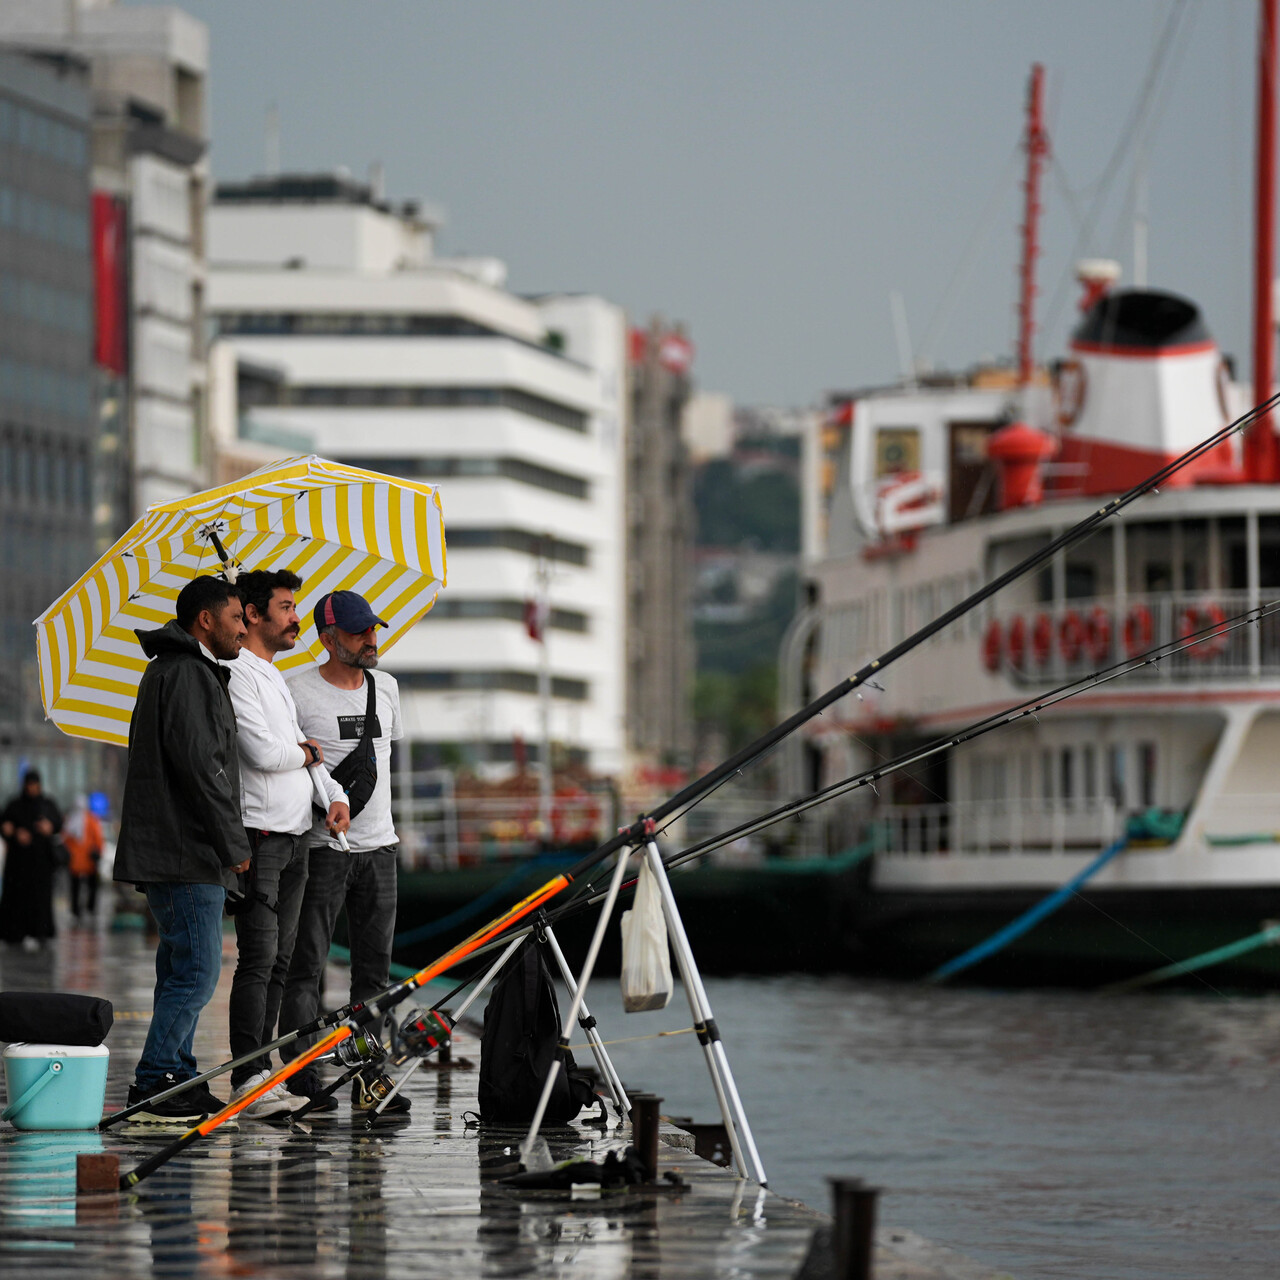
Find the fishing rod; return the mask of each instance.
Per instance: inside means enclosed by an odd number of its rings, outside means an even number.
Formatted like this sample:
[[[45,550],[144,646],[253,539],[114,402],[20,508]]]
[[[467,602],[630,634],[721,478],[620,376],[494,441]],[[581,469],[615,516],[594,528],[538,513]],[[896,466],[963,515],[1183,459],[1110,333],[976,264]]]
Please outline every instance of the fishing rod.
[[[1099,526],[1147,493],[1157,492],[1160,484],[1280,403],[1280,391],[1093,512],[903,640],[662,803],[602,845],[418,973],[390,987],[332,1029],[310,1049],[270,1075],[264,1082],[205,1120],[121,1179],[122,1187],[131,1187],[190,1143],[210,1133],[261,1096],[389,1010],[428,981],[451,968],[548,901],[620,849],[634,847],[651,837],[656,823],[695,802],[759,758],[818,714],[1014,581],[1091,535]]]
[[[1098,669],[993,714],[874,767],[844,779],[684,849],[663,861],[667,869],[677,869],[737,840],[866,786],[945,751],[1052,707],[1091,689],[1193,648],[1208,638],[1222,636],[1280,614],[1280,600],[1272,601],[1189,632],[1105,668]],[[596,882],[587,882],[573,900],[546,912],[547,922],[554,924],[595,906],[605,898],[603,893],[592,893]],[[623,883],[622,892],[635,888],[635,879]],[[522,929],[510,936],[526,937],[533,929]],[[502,943],[490,944],[473,954],[480,955]]]

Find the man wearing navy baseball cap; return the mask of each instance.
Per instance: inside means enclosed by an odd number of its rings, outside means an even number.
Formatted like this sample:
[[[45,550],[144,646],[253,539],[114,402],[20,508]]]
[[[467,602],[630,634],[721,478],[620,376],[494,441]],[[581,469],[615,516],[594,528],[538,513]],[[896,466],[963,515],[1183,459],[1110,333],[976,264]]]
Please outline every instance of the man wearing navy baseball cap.
[[[397,837],[391,817],[391,743],[403,736],[396,679],[386,673],[372,674],[378,660],[377,627],[387,625],[357,592],[342,590],[322,595],[312,614],[328,660],[288,680],[302,731],[320,745],[331,777],[347,790],[351,816],[347,853],[319,819],[311,829],[307,880],[295,946],[281,1003],[280,1028],[282,1033],[313,1021],[321,1011],[321,982],[337,918],[345,904],[350,934],[352,1001],[364,1001],[388,986],[396,908]],[[394,1084],[372,1066],[354,1079],[352,1109],[371,1112]],[[324,1086],[315,1067],[306,1067],[288,1082],[289,1091],[314,1098]],[[408,1098],[398,1093],[383,1112],[384,1117],[408,1112]],[[301,1041],[280,1050],[283,1058],[295,1056],[307,1046]],[[337,1103],[327,1097],[314,1110],[332,1110]]]

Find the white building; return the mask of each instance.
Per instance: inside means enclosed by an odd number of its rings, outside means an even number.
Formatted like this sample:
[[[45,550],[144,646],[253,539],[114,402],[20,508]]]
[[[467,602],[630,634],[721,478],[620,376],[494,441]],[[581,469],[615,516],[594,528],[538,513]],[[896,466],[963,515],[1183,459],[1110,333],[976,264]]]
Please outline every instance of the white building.
[[[92,177],[99,290],[120,294],[120,317],[99,298],[97,362],[102,372],[102,445],[113,453],[101,460],[98,522],[100,551],[151,503],[169,500],[205,486],[208,474],[204,400],[203,285],[203,219],[207,174],[205,116],[208,40],[206,26],[174,6],[116,4],[112,0],[27,0],[0,5],[0,41],[43,51],[70,52],[88,62],[93,100]],[[113,456],[122,450],[128,457],[117,484],[111,477]]]
[[[505,268],[493,259],[443,260],[432,256],[432,222],[413,205],[390,206],[370,188],[342,177],[284,176],[219,187],[208,217],[209,307],[215,332],[211,422],[219,441],[224,477],[273,457],[306,451],[440,485],[446,520],[449,586],[425,620],[389,654],[385,665],[399,680],[414,771],[464,759],[495,766],[511,761],[523,739],[533,760],[540,737],[538,686],[539,646],[526,632],[523,609],[535,593],[538,550],[544,546],[551,562],[549,647],[553,741],[598,772],[617,773],[623,766],[625,595],[624,463],[625,321],[620,309],[595,297],[521,298],[503,289]]]

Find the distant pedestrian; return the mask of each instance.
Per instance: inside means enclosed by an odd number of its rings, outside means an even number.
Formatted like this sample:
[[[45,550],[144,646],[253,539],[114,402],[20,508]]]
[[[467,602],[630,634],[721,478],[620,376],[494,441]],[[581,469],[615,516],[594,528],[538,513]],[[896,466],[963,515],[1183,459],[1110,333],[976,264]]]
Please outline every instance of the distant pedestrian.
[[[283,676],[273,665],[277,654],[294,649],[300,629],[294,596],[302,581],[288,570],[243,573],[236,581],[244,602],[247,637],[236,660],[226,664],[230,677],[229,690],[236,715],[241,771],[241,811],[254,861],[245,878],[245,898],[235,914],[238,960],[230,994],[229,1029],[231,1057],[239,1058],[273,1039],[306,883],[314,792],[311,774],[313,769],[327,796],[326,828],[345,832],[350,822],[346,794],[323,769],[324,751],[300,729],[296,710]],[[307,1100],[277,1085],[242,1111],[245,1117],[263,1119],[304,1107]],[[267,1054],[231,1071],[233,1099],[263,1084],[272,1068]]]
[[[2,886],[0,890],[0,940],[37,950],[56,935],[52,904],[53,882],[56,865],[54,838],[61,829],[64,820],[57,804],[43,792],[40,774],[33,768],[24,774],[20,793],[9,802],[0,818],[0,834],[4,837],[6,849]]]
[[[68,855],[68,868],[70,879],[70,905],[73,916],[78,923],[86,913],[91,920],[95,916],[100,877],[99,868],[104,846],[102,826],[99,820],[89,807],[88,797],[82,794],[77,797],[75,805],[63,824],[62,839]]]
[[[398,841],[392,820],[390,778],[391,742],[403,737],[397,682],[384,672],[373,677],[378,658],[375,627],[386,625],[357,592],[339,591],[323,596],[314,608],[314,622],[329,659],[319,667],[308,668],[288,681],[303,731],[320,744],[335,780],[344,781],[343,763],[367,740],[369,752],[352,760],[363,762],[355,779],[346,781],[353,809],[346,853],[318,820],[311,829],[308,875],[295,947],[282,1002],[280,1030],[296,1029],[319,1016],[322,978],[338,915],[346,907],[351,957],[351,1000],[362,1001],[388,986],[396,910]],[[356,1111],[372,1111],[393,1085],[389,1077],[373,1068],[355,1078],[351,1104]],[[307,1066],[289,1081],[290,1090],[312,1098],[322,1087],[318,1072]],[[408,1112],[409,1100],[398,1093],[383,1114]],[[282,1056],[295,1057],[303,1047],[296,1042],[282,1050]]]
[[[217,660],[236,658],[245,635],[242,605],[236,588],[207,574],[193,579],[177,594],[176,618],[158,630],[135,632],[150,661],[142,676],[130,725],[128,762],[113,879],[133,883],[145,894],[159,931],[152,1016],[128,1101],[132,1105],[199,1074],[192,1046],[199,1015],[215,991],[221,967],[223,913],[227,889],[236,887],[236,873],[248,870],[251,853],[242,822],[235,716],[227,688],[228,672]],[[193,1123],[224,1105],[202,1084],[136,1113],[136,1120]]]

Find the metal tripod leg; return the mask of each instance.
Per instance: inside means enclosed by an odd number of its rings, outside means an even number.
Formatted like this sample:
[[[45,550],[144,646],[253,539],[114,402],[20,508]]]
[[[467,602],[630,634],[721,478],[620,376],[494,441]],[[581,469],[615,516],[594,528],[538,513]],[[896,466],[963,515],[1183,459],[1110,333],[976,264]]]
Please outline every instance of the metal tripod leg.
[[[589,983],[600,947],[617,899],[625,869],[632,852],[629,847],[619,852],[602,908],[584,962],[577,990],[571,999],[570,1008],[565,1018],[559,1047],[568,1049],[570,1034],[582,1003],[582,995]],[[521,1163],[527,1169],[531,1167],[531,1157],[535,1151],[540,1129],[562,1063],[558,1053],[553,1059],[521,1151]]]
[[[659,887],[671,943],[685,989],[698,1038],[702,1046],[739,1173],[750,1177],[762,1186],[767,1185],[765,1174],[719,1033],[658,847],[652,839],[645,845],[645,855]]]
[[[598,1067],[621,1118],[630,1112],[630,1105],[619,1077],[613,1065],[584,999],[581,1003],[579,1013],[579,1024],[583,1029],[596,1061]],[[543,927],[543,934],[551,950],[571,998],[576,995],[578,989],[571,970],[550,925]]]

